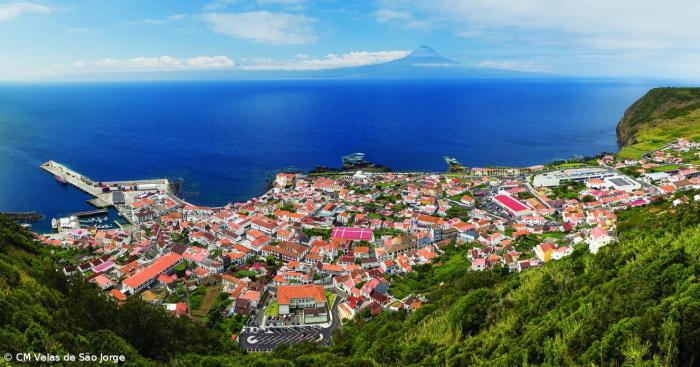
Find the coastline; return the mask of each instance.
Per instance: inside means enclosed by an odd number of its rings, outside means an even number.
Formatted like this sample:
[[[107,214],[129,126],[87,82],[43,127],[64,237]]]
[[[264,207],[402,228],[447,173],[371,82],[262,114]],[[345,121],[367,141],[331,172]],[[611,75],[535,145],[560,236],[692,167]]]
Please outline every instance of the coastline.
[[[524,167],[498,166],[476,167],[466,167],[455,161],[464,170],[458,171],[449,171],[454,166],[448,161],[448,171],[392,171],[389,167],[367,161],[357,165],[344,165],[341,169],[319,166],[307,171],[301,170],[280,170],[276,174],[285,173],[304,174],[310,177],[339,176],[350,176],[358,174],[367,175],[389,173],[397,175],[437,175],[470,178],[489,176],[505,178],[512,178],[555,170],[563,167],[568,168],[583,167],[587,166],[585,162],[615,153],[602,152],[594,156],[576,157],[566,160],[558,160],[543,164]],[[124,186],[130,186],[134,188],[140,185],[156,185],[156,187],[146,187],[136,191],[145,193],[163,191],[175,198],[180,206],[205,207],[190,202],[180,195],[181,183],[163,179],[120,180],[105,182],[95,181],[68,168],[64,165],[50,160],[44,163],[40,167],[49,173],[56,176],[71,172],[70,186],[92,196],[87,202],[98,208],[113,208],[117,211],[118,216],[130,224],[134,224],[125,211],[123,205],[115,204],[111,199],[111,193],[122,191]],[[246,202],[266,194],[274,188],[275,181],[273,176],[266,180],[266,186],[264,191],[247,199]],[[226,204],[216,206],[206,206],[214,210],[224,208]],[[118,189],[106,192],[100,191],[109,187]],[[116,225],[122,226],[115,220]]]

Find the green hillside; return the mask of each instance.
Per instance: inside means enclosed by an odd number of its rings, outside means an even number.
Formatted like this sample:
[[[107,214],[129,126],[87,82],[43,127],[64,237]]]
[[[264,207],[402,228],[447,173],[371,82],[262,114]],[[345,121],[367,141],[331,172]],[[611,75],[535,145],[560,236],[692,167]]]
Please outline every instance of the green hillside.
[[[621,147],[620,156],[624,158],[638,158],[645,152],[656,149],[678,138],[686,138],[696,141],[700,141],[700,88],[656,88],[651,90],[627,109],[617,127],[617,137],[618,143]]]
[[[654,366],[697,365],[700,351],[700,227],[700,204],[693,203],[669,210],[667,204],[656,203],[651,207],[620,213],[621,242],[606,246],[595,256],[582,245],[569,258],[547,263],[543,268],[512,274],[500,270],[480,272],[467,271],[466,249],[450,249],[435,265],[418,267],[396,283],[396,292],[423,292],[430,302],[414,313],[386,313],[375,319],[362,315],[337,332],[334,345],[329,347],[306,345],[279,348],[271,354],[244,354],[224,342],[224,336],[185,319],[175,319],[163,311],[138,301],[131,301],[120,308],[98,294],[93,287],[77,280],[68,284],[59,273],[52,271],[49,256],[33,243],[25,231],[4,219],[0,219],[0,295],[0,345],[3,351],[108,352],[126,354],[130,364],[151,364],[225,366],[430,366],[506,366],[521,365]]]

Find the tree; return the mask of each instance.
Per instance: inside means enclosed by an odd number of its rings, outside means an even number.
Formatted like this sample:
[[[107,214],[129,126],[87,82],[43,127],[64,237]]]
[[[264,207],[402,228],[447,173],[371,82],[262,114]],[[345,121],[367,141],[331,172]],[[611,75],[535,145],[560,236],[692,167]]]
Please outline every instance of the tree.
[[[478,331],[481,326],[485,323],[488,307],[492,304],[495,297],[491,290],[485,288],[481,288],[476,290],[471,291],[459,299],[450,310],[449,315],[450,322],[453,327],[459,329],[462,335],[468,335]]]

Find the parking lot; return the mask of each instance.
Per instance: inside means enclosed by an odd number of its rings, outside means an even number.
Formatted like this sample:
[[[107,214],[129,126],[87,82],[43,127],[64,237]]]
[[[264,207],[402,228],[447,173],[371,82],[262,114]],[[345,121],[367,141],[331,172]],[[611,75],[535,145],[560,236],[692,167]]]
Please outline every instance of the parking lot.
[[[277,344],[293,344],[307,341],[317,343],[321,345],[327,345],[331,343],[333,330],[339,327],[340,323],[338,313],[338,305],[343,298],[341,296],[336,298],[331,311],[332,318],[330,324],[325,327],[317,325],[297,326],[275,327],[269,324],[265,327],[260,327],[260,322],[265,318],[264,314],[255,317],[242,329],[238,340],[241,347],[246,350],[252,352],[260,352],[271,351]]]
[[[318,326],[300,326],[298,327],[285,327],[281,328],[271,327],[264,329],[253,327],[247,327],[241,332],[239,342],[242,347],[249,351],[271,351],[276,345],[283,344],[294,344],[306,341],[314,342],[323,345],[327,345],[331,340],[331,330],[322,328]]]

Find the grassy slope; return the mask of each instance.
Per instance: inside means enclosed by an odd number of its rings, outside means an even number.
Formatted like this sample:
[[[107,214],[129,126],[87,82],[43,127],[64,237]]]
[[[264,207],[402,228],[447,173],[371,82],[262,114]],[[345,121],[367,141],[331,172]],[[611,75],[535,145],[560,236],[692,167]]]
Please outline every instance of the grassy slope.
[[[199,321],[203,321],[209,312],[211,308],[216,304],[217,298],[221,292],[222,287],[220,286],[207,287],[205,295],[196,309],[191,310],[191,316]]]
[[[700,88],[654,88],[628,108],[618,126],[618,141],[622,147],[619,155],[624,158],[631,158],[638,159],[644,153],[661,147],[665,144],[679,138],[686,138],[696,141],[700,141]]]

